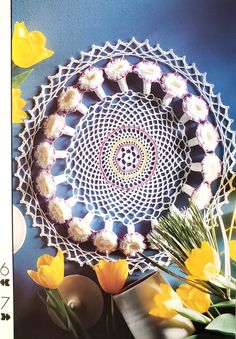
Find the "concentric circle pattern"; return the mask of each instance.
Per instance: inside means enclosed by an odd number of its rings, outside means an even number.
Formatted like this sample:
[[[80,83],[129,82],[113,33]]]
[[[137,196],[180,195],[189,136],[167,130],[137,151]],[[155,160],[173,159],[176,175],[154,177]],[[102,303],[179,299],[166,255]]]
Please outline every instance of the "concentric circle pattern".
[[[157,162],[157,147],[154,141],[145,131],[132,125],[126,125],[128,126],[123,126],[117,129],[108,136],[102,144],[99,156],[99,167],[104,177],[112,187],[128,192],[143,185],[151,178],[153,173],[155,170]]]
[[[21,139],[16,174],[18,185],[17,189],[21,195],[21,203],[25,204],[27,214],[32,217],[33,225],[40,228],[40,236],[47,240],[47,244],[63,251],[69,260],[75,261],[81,264],[94,265],[101,259],[115,260],[122,253],[100,253],[93,241],[93,236],[105,230],[108,235],[116,235],[120,238],[117,245],[123,253],[131,253],[125,247],[134,237],[141,251],[148,245],[143,241],[151,226],[150,220],[166,213],[173,204],[178,208],[187,207],[192,191],[199,193],[199,188],[207,187],[211,199],[204,212],[206,221],[215,216],[216,206],[221,208],[235,188],[233,180],[235,176],[235,133],[231,128],[232,121],[228,115],[228,107],[222,103],[220,95],[214,93],[213,86],[207,82],[206,74],[200,73],[195,64],[188,64],[185,57],[179,57],[171,50],[163,50],[159,45],[151,46],[148,40],[140,42],[133,38],[128,42],[119,40],[114,44],[107,42],[102,46],[93,45],[89,52],[82,52],[78,59],[72,58],[67,65],[60,65],[56,74],[48,78],[48,84],[42,85],[40,94],[34,98],[34,107],[29,112],[24,131],[19,135]],[[85,91],[80,92],[78,105],[66,117],[67,132],[55,140],[50,142],[55,151],[56,160],[50,171],[55,180],[57,197],[70,204],[73,218],[82,219],[91,230],[92,235],[88,242],[79,243],[72,240],[67,232],[68,224],[57,225],[50,220],[47,213],[48,201],[38,196],[34,183],[38,169],[35,165],[35,151],[39,142],[45,142],[42,127],[46,117],[56,113],[58,108],[55,104],[61,93],[71,87],[78,90],[78,79],[91,67],[97,69],[100,75],[103,71],[104,83],[92,93]],[[216,151],[221,167],[221,174],[210,184],[206,183],[199,163],[205,155],[205,150],[197,145],[196,128],[200,122],[186,121],[183,106],[183,99],[168,97],[169,93],[162,89],[158,81],[148,85],[133,71],[135,66],[144,60],[158,63],[164,75],[171,73],[182,77],[187,86],[188,95],[194,95],[201,98],[209,109],[207,121],[213,125],[214,134],[220,136]],[[110,61],[124,58],[131,65],[130,72],[125,78],[115,81],[107,79],[105,69]],[[130,274],[136,270],[146,271],[153,268],[145,259],[138,256],[127,256]],[[163,252],[154,251],[150,253],[152,259],[162,265],[168,265],[169,260]],[[176,83],[172,81],[172,87],[176,87]]]
[[[68,151],[66,174],[68,182],[72,185],[77,200],[86,204],[88,209],[106,219],[112,218],[125,224],[134,223],[144,219],[149,220],[160,215],[162,211],[169,208],[173,204],[185,181],[189,171],[190,159],[184,128],[174,116],[171,108],[163,108],[160,100],[151,95],[147,96],[130,91],[125,94],[116,94],[106,98],[90,108],[88,114],[81,119]]]

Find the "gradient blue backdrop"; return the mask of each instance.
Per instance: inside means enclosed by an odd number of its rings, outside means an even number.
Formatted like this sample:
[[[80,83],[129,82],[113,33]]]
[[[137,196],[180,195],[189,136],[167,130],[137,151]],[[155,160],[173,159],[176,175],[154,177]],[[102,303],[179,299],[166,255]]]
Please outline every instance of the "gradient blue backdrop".
[[[54,74],[59,64],[63,65],[67,64],[71,56],[78,58],[80,51],[89,50],[92,44],[102,45],[107,41],[114,42],[118,39],[127,40],[134,36],[139,40],[149,39],[151,44],[159,43],[163,49],[173,48],[177,56],[186,55],[189,63],[195,62],[200,72],[208,72],[208,82],[215,84],[214,93],[221,93],[223,103],[230,106],[229,115],[235,119],[236,105],[236,4],[236,0],[63,0],[12,0],[12,25],[17,21],[24,21],[29,30],[41,30],[47,38],[47,47],[55,51],[53,57],[36,65],[34,71],[22,87],[23,97],[28,100],[39,93],[41,84],[47,83],[47,76]],[[39,238],[39,229],[32,228],[30,218],[26,216],[27,224],[27,236],[23,247],[14,257],[15,303],[15,339],[35,339],[70,338],[66,334],[57,329],[50,321],[46,315],[44,306],[38,299],[36,293],[40,288],[33,283],[26,275],[26,270],[30,268],[34,269],[38,256],[46,253],[55,254],[55,249],[46,247],[45,239]],[[77,273],[85,274],[94,279],[94,272],[87,268],[81,268],[73,263],[66,263],[66,274]],[[18,133],[22,130],[23,125],[14,125],[13,130],[13,138],[14,156],[18,155],[17,150],[19,143]],[[25,208],[20,203],[20,194],[14,191],[14,202],[24,214]],[[97,332],[98,337],[102,338],[101,332],[99,328]],[[17,183],[14,178],[14,188]]]

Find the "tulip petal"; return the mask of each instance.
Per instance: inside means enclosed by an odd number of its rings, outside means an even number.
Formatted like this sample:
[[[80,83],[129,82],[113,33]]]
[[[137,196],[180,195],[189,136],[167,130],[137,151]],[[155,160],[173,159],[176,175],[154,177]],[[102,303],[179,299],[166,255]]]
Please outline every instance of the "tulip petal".
[[[209,309],[211,302],[211,300],[209,294],[203,292],[198,289],[191,286],[187,284],[182,284],[184,285],[180,285],[176,291],[176,292],[183,301],[187,307],[188,306],[191,309],[197,312],[204,313]]]
[[[159,287],[160,287],[160,292],[155,295],[154,299],[155,307],[150,310],[149,314],[153,315],[154,316],[162,318],[169,319],[175,316],[178,313],[175,311],[175,307],[182,307],[182,303],[180,298],[179,297],[169,285],[162,283],[161,283]]]
[[[206,264],[203,271],[205,278],[204,280],[210,281],[209,280],[214,279],[218,273],[218,271],[216,267],[213,263],[210,262]]]
[[[236,240],[230,240],[229,245],[230,257],[232,260],[236,261]]]
[[[38,273],[32,270],[27,270],[27,274],[31,277],[32,280],[41,286],[42,286],[42,283],[38,275]]]
[[[219,256],[215,249],[211,247],[207,241],[203,241],[201,245],[201,248],[194,248],[191,252],[189,258],[185,261],[185,265],[187,269],[191,275],[191,279],[199,279],[209,281],[207,280],[211,279],[217,275],[220,271],[220,269],[221,265]]]
[[[27,116],[27,115],[23,110],[20,112],[18,112],[12,116],[12,123],[20,123],[24,122],[24,121]]]
[[[28,32],[28,31],[24,23],[16,23],[13,34],[12,43],[12,58],[14,63],[18,66],[23,68],[27,68],[53,55],[54,52],[49,50],[45,48],[46,42],[46,38],[40,31],[36,31]]]
[[[43,47],[46,45],[46,37],[39,31],[33,31],[29,33],[28,38],[31,44],[34,45],[44,46]]]
[[[47,254],[40,256],[37,261],[37,270],[39,270],[39,268],[43,265],[50,265],[53,259],[53,257]]]
[[[100,260],[100,262],[96,265],[94,267],[99,283],[102,288],[106,293],[110,293],[112,287],[110,283],[111,280],[110,277],[109,269],[105,262],[107,260]]]
[[[165,307],[163,307],[159,306],[161,307],[156,307],[150,310],[149,313],[149,314],[159,318],[169,319],[175,316],[177,313],[176,311],[169,309]]]
[[[54,289],[58,288],[61,284],[63,281],[64,277],[55,267],[43,265],[39,268],[38,275],[42,284],[45,288]]]
[[[54,53],[54,51],[47,49],[45,49],[44,52],[43,56],[43,60],[48,58],[51,57]]]
[[[104,291],[111,294],[116,294],[120,292],[124,285],[128,275],[128,265],[127,260],[120,260],[122,259],[115,261],[114,262],[106,260],[100,260],[98,264],[93,267],[96,273],[99,283]]]
[[[58,288],[63,281],[64,277],[64,259],[63,252],[59,250],[56,256],[54,257],[51,256],[46,254],[38,258],[37,264],[38,272],[30,271],[32,270],[26,271],[29,275],[35,282],[43,287],[50,289],[54,289]]]
[[[20,97],[21,93],[21,91],[22,90],[13,88],[12,91],[12,122],[15,123],[21,123],[27,116],[26,112],[23,111],[23,108],[27,102],[24,100]]]
[[[16,22],[14,28],[13,39],[16,35],[18,38],[18,36],[23,38],[24,37],[28,34],[28,31],[26,27],[24,22]]]
[[[62,251],[60,250],[59,249],[55,258],[53,258],[56,262],[57,267],[58,265],[58,269],[60,269],[63,273],[64,275],[64,255]]]
[[[113,288],[113,294],[116,294],[120,292],[123,287],[128,276],[128,264],[126,260],[125,261],[120,259],[121,260],[118,260],[113,263],[113,267],[110,267],[110,271],[112,276]]]

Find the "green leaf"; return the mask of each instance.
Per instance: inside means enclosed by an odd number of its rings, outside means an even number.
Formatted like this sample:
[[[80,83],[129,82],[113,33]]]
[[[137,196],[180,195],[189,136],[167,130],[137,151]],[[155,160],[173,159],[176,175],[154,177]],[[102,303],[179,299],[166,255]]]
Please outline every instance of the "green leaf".
[[[49,314],[54,322],[63,329],[63,326],[66,330],[72,334],[74,338],[78,339],[81,338],[85,339],[89,339],[89,335],[88,334],[82,325],[74,312],[66,303],[62,298],[62,297],[58,291],[59,290],[48,290],[47,292],[48,298]]]
[[[217,275],[214,279],[210,280],[211,283],[222,288],[236,289],[234,288],[236,287],[235,284],[233,282],[225,278],[225,277],[221,275]]]
[[[184,338],[187,339],[227,339],[230,337],[227,335],[221,335],[223,334],[217,335],[216,333],[205,331],[205,333],[203,332],[204,333],[195,334]]]
[[[208,317],[207,317],[200,313],[195,311],[188,308],[182,307],[177,307],[179,308],[174,308],[179,314],[193,321],[205,324],[207,324],[211,322],[211,319]]]
[[[17,75],[12,78],[12,87],[15,88],[20,88],[20,87],[32,72],[33,71],[33,67],[32,69],[30,69]]]
[[[72,325],[70,321],[68,313],[64,303],[59,294],[57,290],[50,290],[47,292],[48,296],[48,312],[53,321],[60,327],[70,332],[72,331]],[[73,327],[73,330],[76,334],[76,330],[75,332]]]
[[[229,313],[225,313],[227,314],[223,314],[215,318],[211,323],[207,325],[205,329],[211,331],[213,331],[225,334],[228,335],[226,334],[233,336],[236,334],[236,329],[235,325],[236,317],[233,315]]]
[[[210,306],[211,307],[220,307],[218,308],[225,307],[235,307],[236,303],[236,299],[231,299],[233,300],[229,300],[217,303]]]
[[[56,325],[64,330],[68,330],[63,318],[57,314],[56,310],[55,309],[55,308],[48,304],[48,309],[47,307],[48,313],[49,315],[52,320]]]
[[[52,312],[51,313],[55,313],[57,317],[61,319],[66,326],[67,322],[67,315],[64,303],[58,295],[53,290],[49,290],[47,293],[48,296],[47,303],[48,306]],[[50,312],[49,311],[49,315],[51,315]],[[54,317],[51,318],[54,320]]]
[[[231,281],[236,284],[236,279],[235,278],[231,276]]]

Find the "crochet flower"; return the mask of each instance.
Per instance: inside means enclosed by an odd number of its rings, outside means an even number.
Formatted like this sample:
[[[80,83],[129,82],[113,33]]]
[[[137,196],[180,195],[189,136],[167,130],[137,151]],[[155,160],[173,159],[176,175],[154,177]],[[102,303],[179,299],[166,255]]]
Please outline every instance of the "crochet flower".
[[[113,59],[106,65],[105,72],[109,80],[117,81],[119,80],[126,76],[130,71],[131,73],[132,68],[131,64],[124,58],[115,58],[117,59]]]
[[[216,129],[211,123],[207,121],[208,122],[202,123],[204,124],[199,124],[196,131],[196,135],[198,139],[200,146],[207,152],[214,152],[214,151],[217,146],[219,142],[219,137],[218,133]]]
[[[191,120],[198,122],[206,120],[208,115],[208,107],[205,101],[200,97],[193,95],[187,95],[183,100],[183,110],[189,118],[189,119],[193,119]]]
[[[194,191],[191,197],[191,201],[201,210],[207,207],[209,204],[211,200],[212,196],[211,186],[207,183],[206,182],[202,182],[200,186],[195,190]]]
[[[169,74],[164,74],[161,79],[161,86],[164,91],[171,96],[174,97],[182,98],[187,92],[187,83],[185,79],[177,73],[167,73]]]
[[[145,243],[144,242],[144,238],[140,233],[136,232],[135,233],[127,234],[124,236],[120,244],[120,247],[124,254],[128,256],[134,256],[138,253],[136,252],[142,253],[146,247]]]
[[[31,270],[27,270],[28,275],[30,276],[32,280],[41,286],[45,288],[52,289],[56,289],[60,286],[63,281],[64,277],[64,258],[62,250],[58,250],[57,255],[53,257],[47,254],[44,255],[39,257],[37,263],[37,272]]]
[[[149,314],[160,318],[169,319],[177,315],[177,312],[173,309],[176,307],[182,307],[182,302],[180,298],[176,292],[168,285],[161,282],[160,287],[160,292],[154,297],[155,307],[150,310]]]
[[[46,141],[42,141],[38,146],[37,144],[35,152],[35,157],[37,165],[44,169],[48,169],[48,168],[52,167],[55,161],[55,151],[54,146],[50,143]]]
[[[100,285],[105,292],[111,294],[115,294],[119,293],[124,286],[125,283],[128,276],[128,264],[127,260],[124,260],[120,259],[115,261],[114,262],[106,260],[100,260],[98,264],[94,266],[93,267],[95,271]]]
[[[219,177],[221,173],[221,165],[222,167],[221,161],[217,156],[215,153],[207,153],[202,162],[202,169],[204,180],[209,183],[211,183]]]
[[[82,89],[88,91],[92,91],[100,86],[101,86],[104,81],[103,72],[101,69],[94,67],[88,67],[80,77],[78,81],[81,88]]]
[[[137,73],[140,78],[143,79],[148,82],[156,82],[160,80],[162,73],[162,72],[159,66],[156,62],[145,60],[143,60],[136,65],[134,69],[134,72]]]
[[[219,256],[215,249],[211,247],[207,241],[203,241],[201,244],[201,248],[194,248],[191,252],[189,258],[185,261],[185,265],[190,274],[189,279],[197,279],[207,281],[214,279],[219,273],[221,268],[221,264]]]
[[[36,189],[39,194],[44,198],[48,199],[55,195],[56,189],[55,181],[54,178],[49,171],[45,170],[41,170],[35,181],[36,181]]]
[[[82,94],[80,93],[78,89],[72,86],[70,86],[68,87],[63,89],[58,98],[58,107],[59,111],[65,112],[67,113],[71,113],[75,111],[81,102],[82,98]]]
[[[100,231],[94,236],[93,242],[99,252],[108,254],[117,249],[118,242],[118,238],[116,234],[113,232],[105,229]]]
[[[26,101],[21,98],[21,90],[19,89],[12,88],[12,122],[15,123],[21,123],[27,116],[26,112],[22,110],[26,104]]]
[[[29,32],[25,26],[24,22],[16,22],[15,24],[12,41],[12,57],[14,64],[18,66],[23,68],[27,68],[42,61],[43,60],[48,58],[52,56],[54,52],[45,48],[46,42],[46,37],[39,31],[35,31]]]
[[[57,223],[62,224],[71,219],[72,215],[71,207],[69,205],[63,198],[54,197],[56,198],[51,199],[48,204],[48,212],[52,220]]]
[[[198,289],[193,287],[188,284],[182,284],[184,285],[180,285],[177,289],[176,292],[185,304],[187,306],[191,309],[198,312],[203,313],[207,312],[210,306],[211,302],[211,300],[209,294],[203,292]]]
[[[69,237],[78,242],[85,242],[88,240],[92,233],[91,229],[89,224],[83,221],[82,219],[78,218],[72,218],[68,225],[68,233]]]

